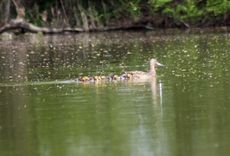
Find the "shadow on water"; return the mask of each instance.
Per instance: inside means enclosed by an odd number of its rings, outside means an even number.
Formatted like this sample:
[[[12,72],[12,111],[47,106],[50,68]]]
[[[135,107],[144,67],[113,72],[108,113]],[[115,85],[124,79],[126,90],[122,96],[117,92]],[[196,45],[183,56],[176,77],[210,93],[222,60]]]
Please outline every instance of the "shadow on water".
[[[47,36],[37,35],[13,36],[9,35],[1,36],[0,45],[0,155],[8,156],[21,155],[54,155],[58,156],[89,155],[157,155],[163,156],[194,155],[208,156],[213,155],[229,155],[230,137],[230,125],[229,105],[230,97],[229,92],[230,86],[229,61],[230,39],[228,33],[207,33],[199,34],[165,33],[159,34],[151,32],[111,32],[103,34],[71,35],[59,35]],[[148,70],[148,62],[150,58],[156,58],[166,66],[158,70],[158,78],[150,82],[140,83],[122,82],[79,84],[70,82],[75,78],[82,75],[108,75],[112,73],[117,74],[127,70]]]

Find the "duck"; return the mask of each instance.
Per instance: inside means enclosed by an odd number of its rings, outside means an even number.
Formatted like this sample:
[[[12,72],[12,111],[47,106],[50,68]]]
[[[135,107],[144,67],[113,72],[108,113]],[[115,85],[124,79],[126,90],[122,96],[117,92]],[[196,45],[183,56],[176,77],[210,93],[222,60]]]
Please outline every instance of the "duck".
[[[128,71],[123,74],[119,77],[121,77],[121,79],[126,80],[143,80],[141,81],[151,80],[151,78],[155,78],[156,76],[156,68],[159,66],[164,66],[164,65],[158,62],[157,59],[152,58],[151,60],[150,58],[150,68],[149,72],[139,71]]]

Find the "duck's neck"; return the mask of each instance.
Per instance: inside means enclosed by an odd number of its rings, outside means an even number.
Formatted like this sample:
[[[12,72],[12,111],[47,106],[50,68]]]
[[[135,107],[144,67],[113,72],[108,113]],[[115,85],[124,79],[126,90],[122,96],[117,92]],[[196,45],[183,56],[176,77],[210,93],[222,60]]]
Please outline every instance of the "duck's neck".
[[[153,76],[157,75],[156,74],[156,70],[154,65],[152,65],[151,67],[150,65],[150,69],[149,73]]]

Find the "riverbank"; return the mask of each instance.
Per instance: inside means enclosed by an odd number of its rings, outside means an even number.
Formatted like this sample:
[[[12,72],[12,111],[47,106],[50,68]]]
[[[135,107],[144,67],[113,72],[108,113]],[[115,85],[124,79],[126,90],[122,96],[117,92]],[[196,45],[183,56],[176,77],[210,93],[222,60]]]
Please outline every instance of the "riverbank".
[[[187,29],[193,28],[216,27],[230,26],[230,1],[211,1],[213,0],[201,1],[190,0],[184,1],[160,0],[156,1],[150,0],[145,1],[133,0],[125,1],[127,0],[115,1],[113,0],[108,2],[102,1],[77,1],[69,0],[65,1],[59,0],[31,2],[24,0],[13,0],[11,1],[2,1],[0,4],[1,11],[0,12],[0,33],[8,31],[11,31],[19,33],[31,32],[35,33],[40,32],[46,34],[61,33],[72,32],[70,33],[88,32],[113,30],[142,29],[148,30],[172,28]]]

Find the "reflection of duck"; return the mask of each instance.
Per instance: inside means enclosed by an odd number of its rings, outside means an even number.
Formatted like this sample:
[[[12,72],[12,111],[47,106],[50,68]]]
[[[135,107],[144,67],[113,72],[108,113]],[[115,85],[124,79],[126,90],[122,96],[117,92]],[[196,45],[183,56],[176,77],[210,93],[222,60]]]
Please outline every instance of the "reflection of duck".
[[[155,59],[151,59],[150,62],[150,68],[149,72],[137,71],[131,71],[125,72],[122,76],[121,74],[121,78],[125,79],[136,80],[148,80],[155,77],[156,75],[156,67],[159,66],[164,66]]]

